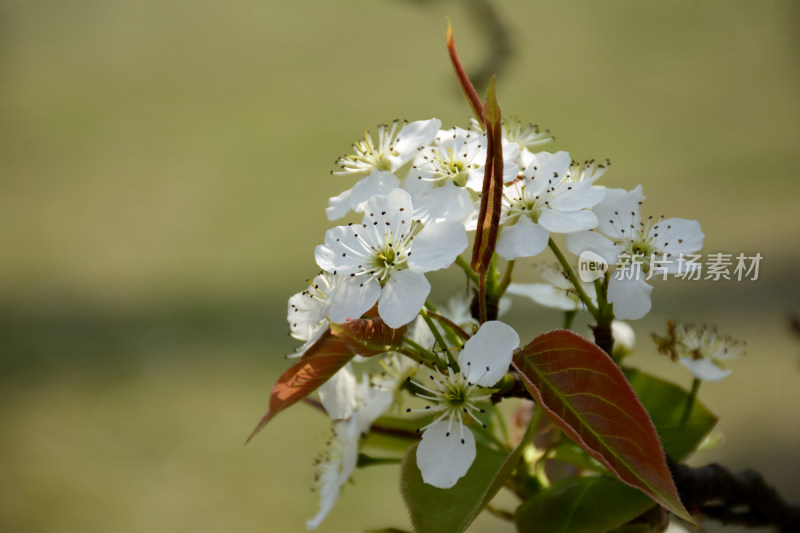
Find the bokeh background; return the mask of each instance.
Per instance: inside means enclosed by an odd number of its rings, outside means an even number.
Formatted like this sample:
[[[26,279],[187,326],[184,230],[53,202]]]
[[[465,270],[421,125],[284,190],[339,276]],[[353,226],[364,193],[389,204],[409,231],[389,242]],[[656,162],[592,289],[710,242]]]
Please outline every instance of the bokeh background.
[[[419,119],[437,116],[447,125],[465,125],[469,114],[451,72],[444,44],[446,17],[452,18],[462,59],[470,71],[499,70],[498,93],[503,111],[553,130],[558,142],[548,148],[569,150],[576,159],[612,158],[605,185],[629,188],[643,183],[649,213],[700,219],[706,234],[706,252],[763,254],[759,281],[671,282],[654,288],[655,311],[636,325],[640,344],[630,362],[689,386],[689,373],[658,356],[647,338],[670,317],[707,323],[748,342],[748,356],[734,363],[731,378],[701,388],[701,398],[720,416],[726,444],[692,459],[696,465],[718,460],[736,469],[756,467],[790,499],[800,502],[800,416],[800,337],[788,327],[791,315],[800,313],[798,273],[800,106],[800,11],[793,1],[494,0],[489,6],[477,0],[304,2],[163,0],[0,0],[0,530],[20,532],[299,532],[318,507],[311,486],[313,460],[328,422],[304,405],[282,415],[246,448],[242,441],[265,410],[269,388],[288,363],[281,357],[292,349],[285,322],[286,299],[316,272],[312,251],[330,225],[323,214],[327,198],[352,185],[352,179],[329,176],[335,159],[369,128],[395,118]],[[359,471],[320,531],[348,532],[388,526],[408,528],[393,466]],[[559,318],[519,301],[512,322],[526,340],[558,324]],[[494,517],[477,521],[475,532],[511,531]],[[436,282],[456,283],[444,272]]]

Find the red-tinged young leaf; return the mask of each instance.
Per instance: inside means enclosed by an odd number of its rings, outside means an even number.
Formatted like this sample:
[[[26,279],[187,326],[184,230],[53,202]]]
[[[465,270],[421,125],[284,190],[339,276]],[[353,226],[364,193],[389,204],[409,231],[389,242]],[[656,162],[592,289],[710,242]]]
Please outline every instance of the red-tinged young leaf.
[[[327,331],[318,341],[309,348],[297,362],[280,376],[270,392],[269,409],[246,440],[248,442],[273,418],[280,412],[293,405],[307,396],[323,384],[353,358],[355,354],[342,339]]]
[[[330,326],[333,334],[341,339],[354,353],[363,357],[370,357],[391,351],[401,345],[407,330],[407,325],[397,329],[392,329],[385,325],[380,318],[370,319],[353,320],[343,324],[335,324]]]
[[[322,385],[352,359],[356,355],[368,357],[389,351],[401,343],[406,327],[394,330],[385,325],[380,319],[358,319],[335,325],[305,352],[295,364],[282,374],[274,385],[270,394],[269,409],[247,439],[247,443],[277,414],[306,397]]]
[[[502,138],[501,127],[501,113],[496,97],[494,76],[488,88],[484,115],[487,137],[487,154],[479,215],[471,265],[472,269],[477,273],[481,275],[487,271],[496,246],[502,202],[503,172]]]
[[[446,35],[446,40],[449,54],[458,79],[463,92],[479,122],[483,125],[483,107],[480,98],[468,77],[459,59],[456,51],[452,26],[448,20]]]
[[[664,452],[652,421],[620,369],[606,353],[595,344],[568,330],[555,330],[539,336],[515,355],[512,363],[522,376],[525,386],[537,402],[546,410],[553,420],[568,436],[625,483],[640,490],[680,518],[693,523],[693,519],[683,507],[666,463]]]

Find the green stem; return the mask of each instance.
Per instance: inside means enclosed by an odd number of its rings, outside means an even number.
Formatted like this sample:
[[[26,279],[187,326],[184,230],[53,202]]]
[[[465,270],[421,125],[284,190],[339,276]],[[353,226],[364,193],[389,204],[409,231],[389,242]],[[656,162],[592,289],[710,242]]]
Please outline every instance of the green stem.
[[[454,358],[449,352],[448,347],[441,333],[436,325],[427,311],[423,308],[420,313],[426,323],[431,331],[437,344],[439,345],[442,350],[449,365],[458,371],[458,366]]]
[[[461,256],[457,256],[456,260],[456,264],[462,268],[470,280],[478,286],[479,281],[479,277],[477,273],[473,270],[468,262]]]
[[[438,357],[434,353],[428,350],[414,341],[407,337],[404,337],[404,341],[412,350],[404,349],[394,350],[409,357],[415,361],[431,368],[440,367]]]
[[[599,315],[598,309],[595,306],[584,290],[580,281],[574,272],[569,263],[564,256],[553,239],[550,237],[548,244],[573,285],[581,300],[593,316],[597,319]]]
[[[701,384],[701,380],[697,378],[694,378],[689,396],[686,403],[679,425],[679,427],[683,427],[689,420],[694,403]]]
[[[568,311],[565,311],[564,316],[563,329],[571,329],[572,324],[577,313],[577,310],[572,310]]]
[[[357,467],[362,468],[370,466],[388,464],[399,464],[402,462],[402,458],[378,457],[373,457],[359,452],[357,463]]]
[[[513,271],[515,264],[515,260],[511,260],[507,262],[507,266],[503,276],[496,290],[495,296],[498,299],[503,296],[506,291],[512,280]]]

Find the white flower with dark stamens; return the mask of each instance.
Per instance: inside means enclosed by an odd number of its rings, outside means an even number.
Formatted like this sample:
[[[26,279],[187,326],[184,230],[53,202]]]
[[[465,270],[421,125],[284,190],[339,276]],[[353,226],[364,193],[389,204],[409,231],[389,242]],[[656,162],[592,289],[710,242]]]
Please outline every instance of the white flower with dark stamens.
[[[371,385],[378,390],[389,392],[393,398],[393,405],[399,407],[401,403],[401,393],[407,381],[413,378],[417,373],[421,365],[408,357],[395,352],[382,356],[379,362],[382,371],[372,376]]]
[[[726,361],[744,356],[745,343],[732,339],[731,337],[720,337],[714,327],[678,324],[675,330],[676,347],[678,354],[683,355],[679,359],[680,363],[689,368],[697,379],[716,383],[733,372],[723,367]]]
[[[358,212],[363,212],[366,202],[373,196],[377,194],[387,194],[398,187],[399,182],[396,176],[392,173],[388,171],[373,170],[369,175],[358,182],[350,189],[345,191],[338,195],[329,199],[329,205],[326,210],[326,214],[329,220],[336,220],[343,217],[351,210]]]
[[[350,292],[360,285],[358,281],[348,277],[333,275],[327,272],[322,272],[309,283],[309,288],[289,298],[287,318],[290,325],[290,333],[292,337],[305,343],[288,357],[296,357],[301,355],[327,331],[331,322],[336,323],[344,322],[345,318],[340,318],[348,311],[340,308],[349,304],[346,300],[335,296],[338,291]]]
[[[467,221],[473,213],[474,204],[469,191],[480,192],[483,185],[486,150],[486,135],[459,128],[439,132],[434,145],[421,149],[403,183],[403,188],[410,192],[415,202],[433,207],[432,218],[439,219]],[[518,166],[515,161],[518,154],[518,146],[514,144],[504,143],[503,148],[504,170],[504,181],[511,181],[518,176]]]
[[[441,127],[441,121],[433,119],[400,124],[397,120],[391,126],[383,125],[378,126],[377,140],[375,142],[369,132],[365,132],[365,137],[353,145],[354,154],[341,156],[337,161],[343,170],[331,173],[338,174],[367,175],[350,189],[330,199],[326,213],[330,221],[344,217],[350,209],[362,213],[367,201],[376,194],[387,194],[399,185],[395,174],[398,169],[415,157],[419,149],[431,143]]]
[[[650,293],[653,287],[644,280],[646,274],[656,267],[659,272],[673,273],[697,268],[699,264],[686,260],[682,260],[682,256],[695,253],[703,247],[704,235],[697,221],[678,218],[650,218],[643,220],[641,214],[641,205],[645,198],[641,191],[641,185],[629,192],[621,189],[606,189],[604,200],[593,209],[600,223],[595,230],[574,233],[566,236],[566,243],[569,250],[577,255],[589,251],[599,254],[609,265],[626,265],[629,270],[624,276],[619,270],[609,281],[608,301],[614,304],[615,317],[623,319],[638,319],[646,315],[651,308]]]
[[[292,337],[305,343],[291,356],[299,356],[329,328],[328,315],[329,297],[334,291],[339,278],[324,272],[315,277],[313,281],[309,281],[309,288],[292,296],[289,300],[287,317],[290,327],[290,333]]]
[[[516,143],[522,148],[529,149],[542,144],[556,140],[548,130],[540,130],[538,126],[533,124],[523,125],[518,116],[508,116],[502,118],[502,135],[503,139],[511,143]],[[471,129],[475,131],[483,131],[483,127],[475,118],[471,118]]]
[[[519,346],[519,337],[511,327],[499,321],[491,321],[483,324],[477,333],[467,341],[458,357],[459,373],[451,369],[447,374],[437,371],[429,376],[430,380],[415,384],[424,391],[417,396],[432,402],[423,410],[436,413],[434,420],[422,429],[422,439],[417,449],[416,458],[424,482],[439,488],[450,488],[467,473],[476,455],[475,439],[468,425],[475,423],[484,425],[476,415],[484,411],[479,405],[489,400],[493,391],[489,388],[496,384],[507,372],[514,352]]]
[[[312,489],[320,494],[320,508],[316,516],[305,523],[308,529],[316,529],[325,517],[330,513],[338,499],[341,488],[350,478],[355,469],[357,464],[360,436],[355,427],[346,421],[338,421],[334,424],[324,448],[314,463],[317,471]]]
[[[508,260],[524,257],[532,257],[543,251],[547,246],[551,233],[570,233],[597,227],[598,220],[591,209],[603,199],[603,190],[593,186],[591,181],[568,181],[567,177],[571,162],[569,154],[562,151],[555,154],[544,152],[538,154],[524,153],[524,178],[503,189],[503,212],[501,220],[502,227],[497,243],[496,253]]]
[[[332,297],[330,321],[337,322],[358,318],[378,301],[378,314],[389,327],[398,328],[413,320],[421,308],[430,291],[430,285],[423,273],[449,267],[467,245],[466,230],[462,224],[455,222],[442,222],[424,225],[413,219],[413,205],[410,195],[404,190],[396,189],[389,194],[375,196],[368,202],[362,223],[332,228],[326,233],[324,243],[316,248],[315,257],[319,266],[330,273],[350,278],[349,284],[338,289]]]
[[[506,290],[510,294],[527,297],[539,304],[546,307],[568,311],[584,310],[585,306],[578,295],[577,291],[564,272],[557,266],[549,264],[541,266],[540,274],[544,281],[540,283],[511,283]],[[594,288],[591,284],[580,282],[584,291],[595,303],[596,296]]]
[[[337,161],[343,170],[332,173],[337,174],[369,174],[374,170],[394,172],[415,156],[419,148],[432,142],[441,127],[441,121],[435,118],[427,120],[416,121],[411,123],[395,121],[390,125],[379,125],[376,142],[367,130],[364,138],[353,144],[354,154],[341,156]]]
[[[477,192],[482,191],[487,150],[487,135],[455,127],[451,130],[443,130],[439,132],[433,145],[421,149],[414,161],[403,186],[415,195],[439,186],[450,184],[460,187],[466,187]],[[515,162],[519,151],[517,144],[503,142],[504,173],[502,181],[507,182],[516,179],[520,168]]]
[[[347,393],[348,398],[351,394],[355,399],[355,404],[349,419],[335,421],[330,437],[327,441],[325,448],[315,462],[317,472],[313,489],[320,493],[320,509],[316,516],[307,522],[307,529],[316,529],[322,521],[332,509],[338,499],[342,486],[349,480],[357,465],[359,450],[359,442],[362,435],[368,432],[374,421],[390,408],[394,397],[391,393],[371,387],[368,381],[365,379],[353,386],[354,381],[345,381],[352,390]]]
[[[570,166],[567,172],[566,180],[571,183],[574,182],[589,181],[593,183],[603,175],[611,164],[611,160],[606,159],[602,164],[593,159],[580,163],[573,161]]]

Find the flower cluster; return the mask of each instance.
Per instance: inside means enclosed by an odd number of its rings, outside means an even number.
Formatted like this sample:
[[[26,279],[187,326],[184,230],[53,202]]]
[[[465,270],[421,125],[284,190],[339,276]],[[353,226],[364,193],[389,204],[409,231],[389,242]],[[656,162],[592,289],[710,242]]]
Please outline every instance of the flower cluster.
[[[634,334],[630,326],[613,318],[635,320],[649,313],[652,286],[636,276],[622,276],[627,270],[668,268],[667,257],[695,252],[702,247],[704,237],[698,222],[677,218],[643,218],[641,185],[630,191],[607,188],[597,183],[611,165],[590,160],[579,164],[566,151],[536,151],[553,138],[534,126],[525,126],[516,118],[502,119],[500,140],[490,138],[477,120],[468,127],[443,129],[438,118],[379,126],[374,136],[368,132],[338,161],[337,179],[351,178],[350,188],[329,200],[327,215],[330,220],[351,219],[327,230],[314,255],[320,273],[288,301],[290,335],[301,344],[293,354],[311,390],[318,389],[320,407],[330,416],[332,428],[318,460],[314,488],[320,495],[320,512],[306,524],[315,529],[333,508],[343,486],[366,457],[363,452],[364,436],[404,417],[416,426],[415,465],[424,483],[444,490],[453,487],[470,471],[481,443],[500,442],[492,435],[493,403],[515,379],[509,372],[514,355],[520,352],[520,337],[512,327],[496,319],[510,308],[508,293],[563,312],[567,329],[578,312],[590,312],[611,341],[603,348],[619,362],[633,350]],[[674,329],[670,348],[703,379],[714,379],[711,365],[738,352],[710,330]],[[493,177],[503,190],[498,204],[495,253],[486,273],[462,256],[481,221],[480,210],[486,178],[502,166],[502,175]],[[426,273],[452,268],[463,270],[470,286],[438,307],[431,300],[431,286]],[[593,284],[580,281],[573,270],[578,257],[591,251],[613,268]],[[513,283],[514,264],[545,256],[549,247],[553,254],[539,267],[540,283]],[[346,364],[301,367],[309,361],[321,360],[319,353],[343,357]],[[498,262],[505,261],[505,274],[501,277]],[[571,258],[559,249],[559,243],[575,256]]]

